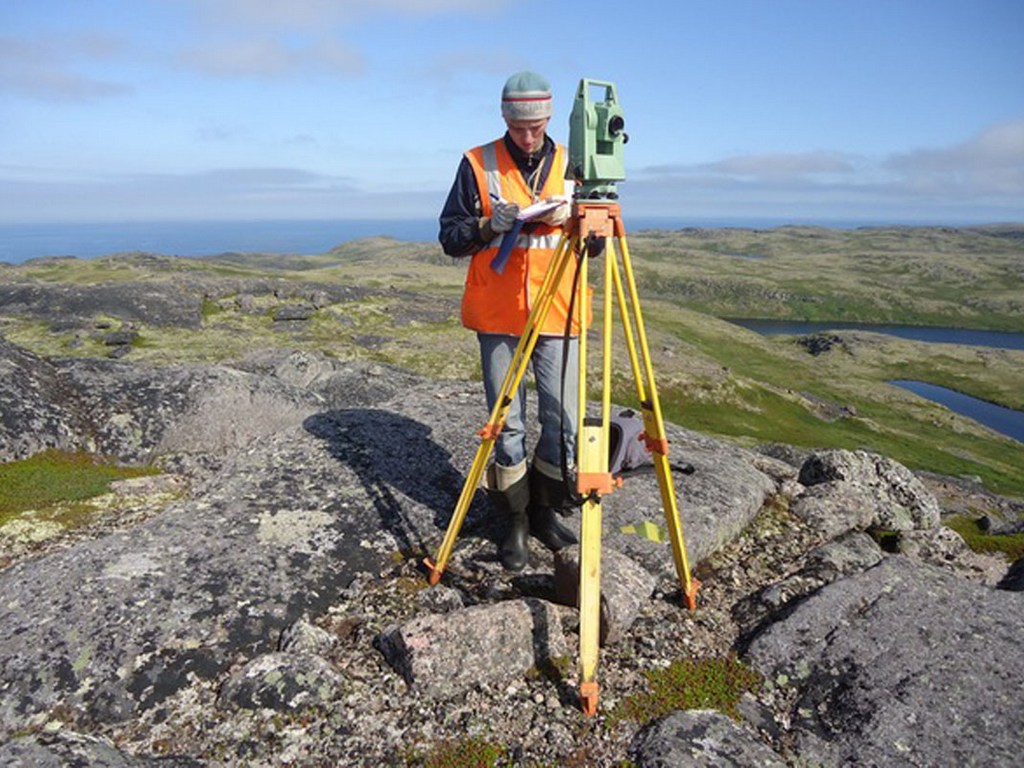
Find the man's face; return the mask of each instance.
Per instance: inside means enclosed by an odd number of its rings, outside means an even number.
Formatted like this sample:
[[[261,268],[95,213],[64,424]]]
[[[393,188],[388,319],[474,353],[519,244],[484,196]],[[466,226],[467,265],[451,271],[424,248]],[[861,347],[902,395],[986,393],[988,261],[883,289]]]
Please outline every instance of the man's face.
[[[536,120],[506,120],[509,133],[516,146],[527,154],[532,154],[542,147],[547,127],[550,117]]]

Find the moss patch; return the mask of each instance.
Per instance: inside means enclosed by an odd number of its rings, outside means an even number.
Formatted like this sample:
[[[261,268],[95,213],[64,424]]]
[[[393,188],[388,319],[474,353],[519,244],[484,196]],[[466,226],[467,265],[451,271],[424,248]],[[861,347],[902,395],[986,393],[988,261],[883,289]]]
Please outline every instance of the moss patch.
[[[626,719],[644,723],[677,710],[690,709],[715,709],[735,718],[739,716],[736,707],[743,693],[759,691],[763,681],[761,677],[732,656],[714,658],[678,660],[668,667],[647,672],[648,690],[632,695],[616,705],[609,717],[611,723]]]
[[[978,519],[965,516],[954,516],[944,521],[945,525],[958,533],[965,541],[971,550],[980,553],[999,553],[1004,555],[1009,563],[1024,557],[1024,533],[1001,535],[991,535],[984,532],[981,527]]]
[[[91,454],[47,450],[29,458],[0,465],[0,526],[29,510],[37,510],[68,502],[81,502],[106,492],[110,483],[115,480],[154,474],[158,471],[150,467],[127,467],[117,465],[111,461]]]
[[[491,768],[507,757],[508,750],[500,745],[478,738],[467,738],[459,740],[448,740],[440,742],[424,753],[414,753],[407,759],[406,764],[418,768]]]

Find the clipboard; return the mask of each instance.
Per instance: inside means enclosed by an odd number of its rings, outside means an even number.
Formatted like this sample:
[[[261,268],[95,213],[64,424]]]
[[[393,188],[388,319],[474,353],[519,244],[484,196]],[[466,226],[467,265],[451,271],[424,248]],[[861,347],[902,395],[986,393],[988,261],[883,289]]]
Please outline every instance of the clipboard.
[[[498,274],[502,274],[512,249],[525,223],[538,218],[555,209],[567,201],[563,199],[557,198],[536,203],[521,209],[511,228],[503,236],[498,252],[490,263],[491,268]]]

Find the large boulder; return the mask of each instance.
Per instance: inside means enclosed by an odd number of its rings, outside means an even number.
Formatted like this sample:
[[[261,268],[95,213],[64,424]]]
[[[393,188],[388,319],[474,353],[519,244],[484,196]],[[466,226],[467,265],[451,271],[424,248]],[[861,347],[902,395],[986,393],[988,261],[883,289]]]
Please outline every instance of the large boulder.
[[[1012,564],[998,584],[998,587],[1005,590],[1019,592],[1024,592],[1024,558],[1020,558]]]
[[[46,733],[20,736],[0,745],[0,764],[8,768],[128,768],[201,768],[205,763],[186,757],[171,756],[157,757],[139,757],[127,754],[105,740],[76,732],[63,730],[55,733]]]
[[[800,694],[791,711],[797,753],[811,765],[1014,765],[1024,751],[1024,710],[1020,705],[1020,691],[1024,689],[1024,605],[1019,594],[984,587],[933,567],[915,564],[902,556],[888,556],[873,568],[830,584],[800,603],[785,620],[772,623],[749,644],[748,661],[771,682],[795,685]]]
[[[830,450],[812,454],[802,466],[798,480],[807,490],[794,500],[791,509],[797,516],[821,529],[826,538],[837,536],[848,530],[871,527],[894,531],[934,528],[939,524],[941,510],[935,497],[909,469],[891,459],[864,451]]]
[[[9,342],[0,335],[0,462],[25,458],[48,448],[75,450],[83,447],[86,421],[83,417],[77,391],[68,385],[57,368],[50,362]]]
[[[664,426],[669,442],[671,477],[691,568],[737,537],[777,490],[776,481],[760,468],[762,457],[724,441],[719,441],[669,423]],[[623,485],[602,499],[603,543],[609,548],[625,555],[651,573],[662,583],[680,583],[667,537],[667,527],[658,478],[651,466],[625,477]],[[637,535],[636,531],[655,527],[661,533],[656,537]]]
[[[600,644],[617,643],[629,629],[638,615],[644,603],[650,599],[656,585],[655,579],[649,572],[627,557],[604,546],[601,553],[600,606]],[[578,607],[580,572],[580,545],[572,545],[561,550],[555,554],[554,571],[555,594],[561,604],[573,607]]]
[[[529,669],[554,668],[560,658],[569,656],[569,652],[556,606],[543,600],[526,599],[476,606],[440,614],[426,614],[387,629],[378,637],[377,642],[388,661],[404,678],[413,691],[430,695],[449,695],[472,686],[521,678]]]

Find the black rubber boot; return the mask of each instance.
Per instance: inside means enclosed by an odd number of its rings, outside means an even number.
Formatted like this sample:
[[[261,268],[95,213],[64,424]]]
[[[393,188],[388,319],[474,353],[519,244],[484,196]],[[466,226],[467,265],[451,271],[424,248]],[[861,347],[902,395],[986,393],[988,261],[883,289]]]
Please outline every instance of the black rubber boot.
[[[485,488],[491,503],[500,514],[509,520],[509,531],[499,547],[500,560],[506,569],[512,571],[521,571],[528,564],[528,545],[529,523],[527,511],[530,495],[529,479],[525,473],[510,486],[502,490],[497,490],[493,467],[488,470],[488,481]]]
[[[530,491],[530,501],[528,512],[530,534],[551,550],[556,551],[576,543],[577,539],[573,532],[560,522],[561,509],[568,507],[568,494],[563,482],[549,477],[532,466],[529,473]]]
[[[508,571],[520,571],[528,564],[528,535],[529,527],[527,515],[523,513],[513,513],[510,517],[510,531],[500,546],[499,553],[502,564]]]

